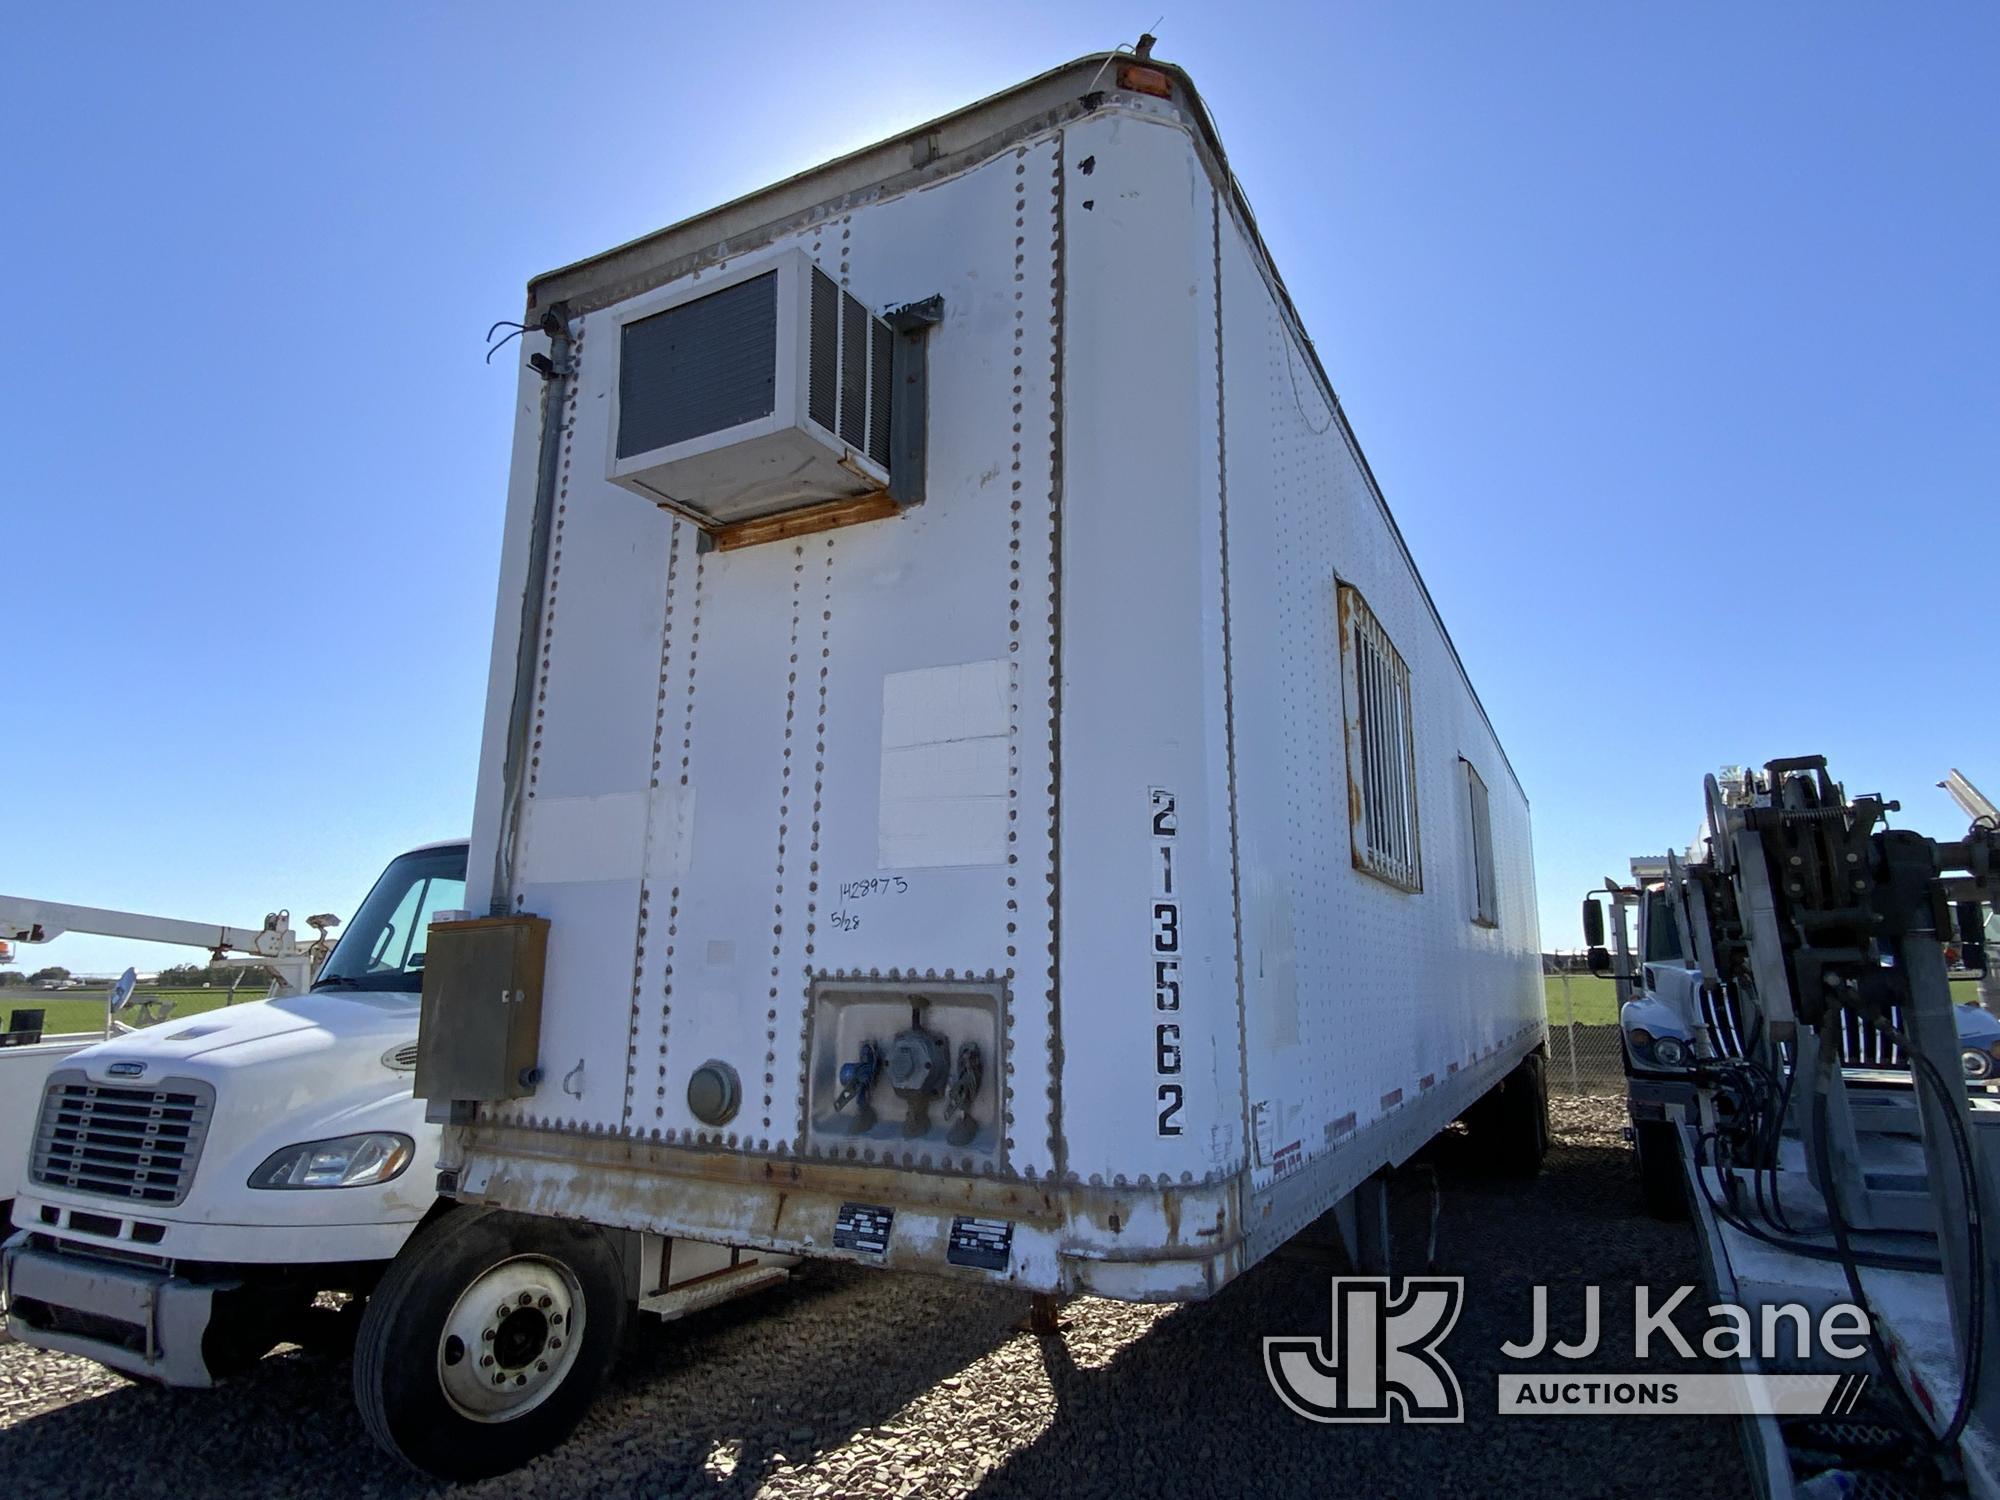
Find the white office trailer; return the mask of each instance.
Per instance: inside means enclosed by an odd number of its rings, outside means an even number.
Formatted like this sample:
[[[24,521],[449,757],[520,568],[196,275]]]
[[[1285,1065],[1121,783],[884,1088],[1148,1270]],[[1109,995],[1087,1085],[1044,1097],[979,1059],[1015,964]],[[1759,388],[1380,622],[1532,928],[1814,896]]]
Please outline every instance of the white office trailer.
[[[452,1394],[442,1287],[475,1283],[497,1255],[546,1266],[559,1306],[601,1296],[567,1247],[597,1234],[636,1305],[687,1243],[731,1246],[730,1278],[754,1282],[770,1256],[824,1257],[1056,1292],[1163,1301],[1207,1296],[1480,1103],[1504,1156],[1531,1167],[1545,1144],[1544,1029],[1527,802],[1322,371],[1187,75],[1150,59],[1093,57],[533,284],[470,869],[471,922],[432,928],[418,1092],[448,1119],[444,1186],[465,1204],[512,1212],[433,1225],[433,1247],[371,1312],[357,1386],[376,1435],[426,1468],[468,1473],[555,1438],[583,1399],[489,1362],[495,1404],[473,1411]]]

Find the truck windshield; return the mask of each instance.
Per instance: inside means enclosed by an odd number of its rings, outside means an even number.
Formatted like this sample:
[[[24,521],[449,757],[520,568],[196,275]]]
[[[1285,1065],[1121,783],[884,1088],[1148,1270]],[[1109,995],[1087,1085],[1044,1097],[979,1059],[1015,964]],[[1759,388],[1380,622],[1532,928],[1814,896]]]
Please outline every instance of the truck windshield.
[[[1678,960],[1683,958],[1675,912],[1664,889],[1648,892],[1648,901],[1644,961],[1653,962]]]
[[[463,845],[414,852],[397,858],[377,881],[320,972],[314,985],[414,992],[421,991],[427,929],[434,913],[463,906],[467,853]]]

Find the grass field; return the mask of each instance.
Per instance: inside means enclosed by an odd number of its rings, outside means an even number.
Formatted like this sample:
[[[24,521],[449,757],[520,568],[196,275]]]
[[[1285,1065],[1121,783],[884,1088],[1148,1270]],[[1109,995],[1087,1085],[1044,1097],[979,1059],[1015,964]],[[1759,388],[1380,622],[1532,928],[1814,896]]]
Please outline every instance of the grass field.
[[[45,992],[12,989],[0,990],[0,1014],[10,1018],[14,1010],[35,1009],[46,1011],[43,1028],[45,1035],[101,1031],[105,1021],[105,996],[103,991]],[[174,1001],[171,1019],[180,1019],[222,1006],[230,993],[222,988],[142,990],[135,994],[132,1008],[123,1014],[128,1023],[137,1022],[139,1003],[155,996]],[[246,984],[237,991],[237,1004],[263,998],[264,987]]]
[[[1568,976],[1569,998],[1576,1024],[1603,1024],[1616,1022],[1618,1006],[1614,982],[1607,978],[1600,979],[1586,974]],[[1552,1024],[1565,1024],[1571,1017],[1571,1012],[1565,1009],[1563,976],[1546,975],[1544,981],[1548,1016]]]
[[[1616,1023],[1618,1008],[1614,980],[1586,975],[1572,975],[1568,977],[1569,1001],[1576,1025]],[[1545,976],[1545,991],[1548,1016],[1552,1024],[1565,1024],[1571,1017],[1565,1007],[1562,976]],[[1954,1001],[1960,1004],[1977,1000],[1977,980],[1956,980],[1952,985]]]

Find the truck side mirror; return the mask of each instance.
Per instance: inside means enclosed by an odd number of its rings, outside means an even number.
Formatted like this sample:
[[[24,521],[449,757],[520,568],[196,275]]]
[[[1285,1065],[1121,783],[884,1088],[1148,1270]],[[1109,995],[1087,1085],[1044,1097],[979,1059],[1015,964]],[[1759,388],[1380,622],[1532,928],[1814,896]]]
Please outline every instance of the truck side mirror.
[[[1600,945],[1593,945],[1588,948],[1586,962],[1590,973],[1597,977],[1609,977],[1612,973],[1612,959],[1606,948]]]
[[[1605,930],[1603,912],[1596,899],[1587,897],[1582,903],[1583,928],[1586,945],[1594,951],[1601,950],[1605,943]]]

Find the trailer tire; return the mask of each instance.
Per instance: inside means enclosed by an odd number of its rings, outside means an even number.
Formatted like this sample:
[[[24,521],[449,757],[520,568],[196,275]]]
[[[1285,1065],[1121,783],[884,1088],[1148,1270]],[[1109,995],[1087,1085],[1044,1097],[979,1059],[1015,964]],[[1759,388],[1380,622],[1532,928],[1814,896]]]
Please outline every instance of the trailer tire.
[[[1538,1175],[1548,1149],[1550,1137],[1545,1058],[1539,1053],[1531,1053],[1480,1101],[1469,1121],[1475,1135],[1484,1135],[1487,1160],[1497,1173],[1522,1178]]]
[[[595,1226],[471,1207],[448,1213],[420,1230],[388,1270],[369,1300],[356,1343],[353,1378],[357,1406],[370,1435],[387,1451],[430,1476],[455,1483],[505,1473],[562,1442],[583,1415],[616,1358],[627,1316],[622,1264],[610,1239]]]
[[[1679,1127],[1668,1121],[1641,1121],[1634,1124],[1633,1143],[1646,1208],[1651,1217],[1670,1222],[1685,1220],[1689,1214],[1680,1151]]]

